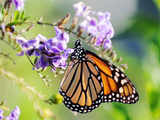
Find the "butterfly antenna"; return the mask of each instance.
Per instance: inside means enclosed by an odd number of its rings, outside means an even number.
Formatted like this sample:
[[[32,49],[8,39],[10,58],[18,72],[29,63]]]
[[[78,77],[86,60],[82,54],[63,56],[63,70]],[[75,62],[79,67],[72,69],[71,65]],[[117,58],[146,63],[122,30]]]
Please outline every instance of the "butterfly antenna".
[[[78,38],[78,40],[76,40],[75,45],[76,48],[81,46],[81,42]]]

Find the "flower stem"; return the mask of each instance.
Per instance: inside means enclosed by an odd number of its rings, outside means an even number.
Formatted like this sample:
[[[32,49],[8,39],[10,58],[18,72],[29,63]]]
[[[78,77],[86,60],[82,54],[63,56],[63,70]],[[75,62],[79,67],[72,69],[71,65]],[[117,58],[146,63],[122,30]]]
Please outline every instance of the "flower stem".
[[[86,38],[82,36],[78,36],[78,33],[71,30],[65,27],[65,28],[63,29],[69,33],[71,33],[77,37],[81,38],[81,39],[85,40]],[[38,25],[42,25],[53,26],[51,27],[56,26],[58,25],[56,24],[49,23],[45,22],[42,22],[38,21],[37,23]]]
[[[11,61],[12,61],[13,64],[17,63],[12,59],[14,58],[11,57],[7,54],[0,51],[0,55],[3,56]]]
[[[33,98],[34,95],[36,99],[37,98],[44,101],[45,99],[44,95],[43,95],[37,91],[31,86],[29,84],[25,83],[23,78],[18,78],[17,76],[10,72],[5,70],[2,68],[0,68],[0,75],[2,75],[9,79],[9,80],[13,80],[20,86],[21,86],[22,89],[28,94],[30,98]]]

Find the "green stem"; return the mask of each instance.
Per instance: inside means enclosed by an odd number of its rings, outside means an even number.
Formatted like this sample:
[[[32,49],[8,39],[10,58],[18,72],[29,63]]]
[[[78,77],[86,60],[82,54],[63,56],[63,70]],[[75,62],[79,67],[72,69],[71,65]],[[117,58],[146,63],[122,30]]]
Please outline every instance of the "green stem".
[[[15,64],[15,60],[14,62],[13,58],[11,58],[8,54],[1,52],[0,51],[0,55],[1,55],[7,58],[12,61],[13,64]]]
[[[63,29],[69,33],[71,33],[75,36],[80,38],[84,40],[86,40],[86,38],[82,36],[78,36],[78,33],[71,30],[67,28],[65,28]],[[37,23],[38,25],[42,25],[53,26],[51,27],[56,26],[58,25],[56,24],[49,23],[45,22],[42,22],[38,21]]]

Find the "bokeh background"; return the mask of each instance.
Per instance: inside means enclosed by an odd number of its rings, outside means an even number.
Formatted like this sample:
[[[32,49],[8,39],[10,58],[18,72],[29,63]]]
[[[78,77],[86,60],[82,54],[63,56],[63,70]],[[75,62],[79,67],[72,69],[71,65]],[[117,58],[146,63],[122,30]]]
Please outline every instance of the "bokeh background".
[[[160,0],[97,0],[84,0],[85,3],[91,6],[94,10],[99,11],[109,11],[111,14],[111,20],[115,30],[115,35],[112,40],[113,44],[113,48],[116,50],[117,54],[123,58],[123,63],[128,63],[128,70],[125,71],[131,80],[135,85],[139,93],[140,99],[138,103],[131,105],[127,105],[116,103],[108,103],[102,104],[99,108],[88,114],[82,115],[75,115],[68,109],[62,104],[49,105],[40,100],[36,102],[41,106],[43,110],[51,109],[54,115],[52,119],[61,120],[126,120],[160,120]],[[32,86],[39,92],[49,97],[54,94],[58,93],[59,85],[63,75],[54,77],[54,73],[50,72],[46,73],[52,81],[50,87],[46,87],[41,79],[36,72],[32,70],[32,65],[28,61],[26,57],[20,57],[16,56],[16,52],[8,46],[2,42],[0,42],[0,50],[8,52],[13,57],[17,64],[11,64],[13,63],[1,56],[0,57],[0,64],[7,70],[15,74],[16,76],[24,78],[24,81],[31,86]],[[35,111],[35,105],[36,97],[33,97],[32,100],[28,96],[21,86],[17,84],[14,80],[7,79],[0,75],[0,100],[5,100],[7,105],[12,109],[17,105],[21,108],[21,113],[20,120],[39,120],[43,119],[38,115],[40,114]],[[66,13],[74,13],[72,5],[81,0],[25,0],[25,14],[29,16],[39,17],[43,15],[44,21],[48,21],[52,22],[56,21],[66,15]],[[36,35],[40,33],[48,37],[53,37],[55,33],[52,28],[48,27],[36,26],[36,28],[26,34],[28,39],[34,38]],[[71,42],[70,46],[73,46]]]

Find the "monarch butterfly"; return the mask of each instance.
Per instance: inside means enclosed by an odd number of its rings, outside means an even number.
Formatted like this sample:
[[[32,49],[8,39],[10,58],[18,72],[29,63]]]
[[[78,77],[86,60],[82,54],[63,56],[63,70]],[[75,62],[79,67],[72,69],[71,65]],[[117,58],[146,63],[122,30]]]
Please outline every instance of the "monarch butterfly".
[[[60,91],[59,89],[60,94],[64,97],[64,101],[63,102],[67,108],[80,113],[85,113],[90,112],[94,109],[98,107],[101,103],[106,102],[119,102],[128,104],[132,104],[137,102],[139,98],[135,88],[134,86],[124,73],[118,68],[114,65],[110,63],[110,62],[99,57],[95,54],[89,51],[84,49],[81,45],[80,40],[75,41],[75,46],[74,51],[71,55],[71,61],[66,71],[63,79],[60,85]]]

